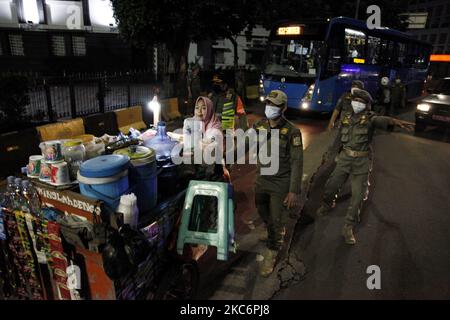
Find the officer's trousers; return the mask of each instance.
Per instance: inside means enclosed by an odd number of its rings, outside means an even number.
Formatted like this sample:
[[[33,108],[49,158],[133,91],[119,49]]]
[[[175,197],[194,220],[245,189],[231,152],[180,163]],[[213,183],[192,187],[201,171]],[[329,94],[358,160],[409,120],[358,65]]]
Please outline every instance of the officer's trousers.
[[[352,194],[345,218],[345,224],[353,226],[359,221],[359,214],[367,191],[368,183],[368,173],[358,174],[354,174],[350,173],[341,166],[340,166],[338,162],[334,170],[330,176],[325,186],[324,197],[324,202],[331,207],[337,195],[349,176],[351,180],[351,190]]]
[[[280,250],[282,246],[284,239],[285,226],[287,221],[288,215],[289,214],[287,208],[283,204],[286,194],[267,192],[259,192],[256,188],[255,197],[255,203],[260,216],[267,227],[268,235],[267,247],[272,250]]]

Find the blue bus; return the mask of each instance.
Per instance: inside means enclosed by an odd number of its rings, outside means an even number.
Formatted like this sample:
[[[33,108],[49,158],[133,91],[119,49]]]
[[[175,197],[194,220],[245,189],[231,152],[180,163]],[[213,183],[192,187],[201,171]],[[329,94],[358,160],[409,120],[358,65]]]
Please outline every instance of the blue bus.
[[[299,22],[280,22],[272,29],[264,58],[264,65],[260,83],[260,100],[272,90],[278,89],[284,91],[288,97],[288,108],[325,113],[332,112],[341,94],[350,90],[352,80],[357,79],[363,81],[367,90],[375,97],[378,89],[381,77],[387,76],[392,82],[398,74],[406,86],[408,99],[420,96],[427,76],[431,46],[427,43],[417,40],[402,32],[387,28],[368,29],[364,21],[341,17],[321,21],[315,20]]]

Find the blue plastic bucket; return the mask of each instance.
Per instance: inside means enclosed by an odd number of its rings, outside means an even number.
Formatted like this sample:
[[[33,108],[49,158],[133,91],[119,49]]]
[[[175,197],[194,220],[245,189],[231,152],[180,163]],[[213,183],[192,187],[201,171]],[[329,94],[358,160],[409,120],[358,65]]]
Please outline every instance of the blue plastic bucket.
[[[116,154],[120,154],[129,156],[131,160],[131,164],[129,172],[130,183],[132,186],[137,199],[137,203],[140,214],[148,213],[151,209],[155,207],[157,203],[157,176],[156,153],[153,149],[140,146],[126,149],[121,149],[114,152]]]
[[[110,210],[115,211],[120,201],[121,196],[129,191],[128,169],[130,160],[127,156],[119,155],[107,155],[94,158],[87,161],[82,164],[77,176],[79,183],[81,194],[91,198],[97,199],[103,201]]]

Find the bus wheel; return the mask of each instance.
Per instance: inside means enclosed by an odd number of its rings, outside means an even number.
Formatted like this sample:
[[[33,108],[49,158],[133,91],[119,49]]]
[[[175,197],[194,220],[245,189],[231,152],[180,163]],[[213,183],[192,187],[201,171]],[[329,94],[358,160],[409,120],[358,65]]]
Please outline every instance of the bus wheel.
[[[198,267],[195,261],[190,262],[176,261],[171,261],[172,264],[167,271],[162,274],[162,278],[155,293],[155,300],[190,300],[195,299],[199,283],[199,272]]]

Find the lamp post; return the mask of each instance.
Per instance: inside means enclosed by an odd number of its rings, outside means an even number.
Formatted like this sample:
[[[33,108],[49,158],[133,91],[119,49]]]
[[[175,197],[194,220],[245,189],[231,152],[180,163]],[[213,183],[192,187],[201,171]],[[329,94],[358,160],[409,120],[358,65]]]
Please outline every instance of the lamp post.
[[[355,19],[358,19],[359,13],[360,0],[357,0],[356,6]]]

